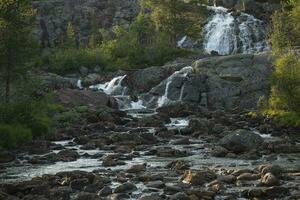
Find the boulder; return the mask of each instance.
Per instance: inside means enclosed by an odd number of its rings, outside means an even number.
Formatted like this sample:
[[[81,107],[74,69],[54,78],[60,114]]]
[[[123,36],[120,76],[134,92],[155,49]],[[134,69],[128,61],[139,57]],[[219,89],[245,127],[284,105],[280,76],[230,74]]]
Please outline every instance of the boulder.
[[[267,173],[262,177],[261,182],[262,184],[266,186],[277,186],[281,183],[280,182],[272,173]]]
[[[273,69],[272,64],[273,60],[269,53],[263,53],[259,54],[242,54],[205,58],[197,61],[192,65],[195,73],[206,77],[201,86],[207,90],[201,91],[201,96],[206,99],[207,107],[211,109],[224,109],[231,110],[235,108],[248,109],[252,109],[256,108],[258,100],[263,96],[269,96],[270,86],[269,77],[271,76]],[[190,93],[196,93],[193,89]]]
[[[251,150],[256,148],[263,143],[263,140],[261,136],[250,131],[240,129],[226,135],[220,140],[219,144],[223,147],[235,153],[239,153]]]
[[[118,187],[115,188],[114,193],[126,193],[131,192],[136,190],[137,188],[133,183],[127,182],[123,184],[118,186]]]
[[[6,163],[14,161],[16,158],[16,157],[13,153],[6,151],[0,151],[0,163]]]
[[[68,162],[75,161],[80,157],[78,153],[76,152],[78,151],[72,150],[67,149],[65,150],[60,151],[57,155],[59,156],[59,160],[63,161],[64,162]]]
[[[182,177],[182,181],[185,183],[189,183],[193,185],[202,185],[216,179],[217,177],[216,173],[210,170],[196,170],[198,171],[187,170],[189,171],[185,171],[184,175]]]
[[[55,98],[56,102],[70,108],[78,106],[85,106],[87,105],[91,107],[106,106],[113,108],[118,108],[118,104],[115,98],[109,96],[104,93],[100,92],[96,92],[85,90],[64,89],[55,92]]]

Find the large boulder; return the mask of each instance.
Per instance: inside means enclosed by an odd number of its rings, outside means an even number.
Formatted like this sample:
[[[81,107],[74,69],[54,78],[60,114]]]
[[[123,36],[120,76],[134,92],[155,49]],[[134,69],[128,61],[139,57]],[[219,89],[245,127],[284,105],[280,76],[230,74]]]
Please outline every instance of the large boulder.
[[[232,152],[237,153],[245,152],[246,151],[257,148],[257,147],[263,143],[263,139],[261,136],[250,131],[240,129],[228,134],[221,139],[219,143],[220,143],[220,145]]]
[[[211,109],[224,109],[231,110],[236,108],[251,109],[256,108],[258,102],[261,97],[265,97],[269,95],[270,88],[269,77],[271,76],[273,69],[272,65],[273,61],[272,57],[267,53],[260,54],[243,54],[206,58],[196,61],[193,65],[194,72],[199,75],[205,76],[204,86],[201,86],[207,90],[202,92],[201,97],[207,100],[202,99],[202,102],[207,102],[207,107]],[[193,90],[188,92],[195,93],[198,91]]]
[[[113,108],[118,108],[118,104],[115,98],[109,96],[104,93],[100,92],[96,92],[85,90],[61,89],[63,90],[56,91],[55,94],[55,98],[57,102],[67,107],[83,106],[87,105],[91,107],[106,106]]]
[[[176,71],[179,70],[185,66],[189,65],[193,61],[189,60],[183,60],[173,63],[167,64],[164,66],[155,66],[139,70],[128,72],[127,76],[125,80],[126,84],[131,90],[136,92],[141,93],[147,92],[160,83]]]

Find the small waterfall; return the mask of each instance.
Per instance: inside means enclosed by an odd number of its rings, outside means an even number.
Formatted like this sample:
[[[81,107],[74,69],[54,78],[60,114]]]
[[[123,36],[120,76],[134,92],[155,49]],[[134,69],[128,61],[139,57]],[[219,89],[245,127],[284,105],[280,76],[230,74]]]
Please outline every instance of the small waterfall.
[[[157,103],[158,107],[161,107],[173,102],[175,100],[170,100],[168,97],[170,85],[176,77],[185,77],[190,73],[192,72],[193,68],[190,66],[186,67],[185,67],[180,70],[173,73],[166,81],[166,85],[164,94],[160,97],[158,99]],[[179,95],[178,101],[181,101],[182,99],[184,87],[184,85],[182,85],[181,88],[180,97]]]
[[[84,87],[82,85],[82,80],[80,79],[79,78],[76,85],[79,89],[83,89]]]
[[[101,84],[90,86],[90,89],[94,89],[102,91],[107,94],[110,95],[124,95],[126,91],[126,87],[124,87],[122,86],[122,82],[126,77],[126,75],[122,76],[119,76],[114,78],[110,81],[106,83],[102,84]]]
[[[208,9],[212,10],[214,13],[209,22],[205,25],[204,30],[205,37],[204,42],[204,47],[207,52],[210,53],[214,51],[221,55],[226,55],[238,53],[251,53],[264,51],[271,50],[266,40],[266,30],[264,22],[258,19],[251,15],[244,13],[235,13],[231,12],[227,9],[222,7],[208,7]]]
[[[143,109],[147,108],[143,105],[143,101],[141,100],[136,101],[136,102],[131,100],[131,98],[128,94],[128,88],[122,85],[123,80],[126,78],[126,75],[122,76],[118,76],[114,78],[110,81],[106,83],[102,84],[94,85],[89,87],[90,89],[97,90],[101,91],[109,95],[111,95],[115,97],[118,102],[119,106],[119,109],[124,110],[136,110]]]

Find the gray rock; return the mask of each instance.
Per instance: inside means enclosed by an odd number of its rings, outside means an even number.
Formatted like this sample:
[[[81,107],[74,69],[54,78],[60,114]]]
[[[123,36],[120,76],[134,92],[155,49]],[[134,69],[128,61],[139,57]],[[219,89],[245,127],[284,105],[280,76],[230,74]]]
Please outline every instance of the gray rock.
[[[240,129],[228,134],[221,139],[219,143],[222,146],[231,151],[235,153],[239,153],[251,150],[256,148],[263,143],[263,141],[262,137],[250,131],[248,131]]]
[[[272,59],[269,54],[263,53],[262,54],[252,55],[233,55],[216,57],[206,58],[197,61],[192,65],[196,74],[204,74],[208,77],[204,82],[205,88],[207,88],[206,94],[207,102],[207,107],[213,109],[226,109],[230,110],[237,107],[243,109],[255,109],[258,101],[261,96],[268,96],[270,89],[269,77],[271,76],[273,68],[272,67]],[[191,93],[195,93],[197,91],[190,91]]]
[[[14,161],[16,157],[15,156],[13,153],[6,151],[0,151],[0,163],[6,163]]]
[[[115,188],[114,193],[126,193],[131,192],[137,189],[137,188],[133,183],[127,182],[123,184],[118,186],[118,187]]]
[[[68,149],[60,151],[57,155],[58,155],[59,159],[60,160],[64,162],[68,162],[75,161],[80,157],[78,153],[74,150],[71,150]]]
[[[99,196],[107,196],[111,194],[112,194],[112,189],[108,186],[106,186],[102,188],[98,193]]]

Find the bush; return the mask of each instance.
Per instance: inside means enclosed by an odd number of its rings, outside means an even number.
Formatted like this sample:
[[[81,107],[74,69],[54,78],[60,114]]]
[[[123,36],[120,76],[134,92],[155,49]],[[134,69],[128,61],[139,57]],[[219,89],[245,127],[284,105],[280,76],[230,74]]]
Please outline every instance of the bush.
[[[263,114],[268,117],[270,117],[274,119],[274,120],[280,124],[287,125],[300,126],[300,114],[295,112],[290,112],[281,110],[277,110],[267,109],[269,110],[265,110]]]
[[[49,57],[45,59],[48,60],[50,66],[50,70],[56,73],[63,74],[78,70],[81,66],[86,66],[84,67],[91,68],[97,66],[97,65],[102,66],[104,63],[101,50],[98,48],[93,49],[87,48],[81,48],[77,49],[75,48],[71,48],[67,49],[63,48],[61,49],[55,49],[53,53],[49,55]]]
[[[34,138],[48,133],[51,121],[47,114],[47,104],[41,101],[35,101],[25,100],[21,102],[4,103],[0,104],[0,124],[10,125],[13,126],[16,124],[18,124],[29,129],[31,132]]]
[[[300,113],[300,58],[296,56],[293,52],[286,54],[277,59],[276,63],[276,67],[275,71],[273,75],[273,80],[272,95],[270,99],[270,107],[273,109],[291,111],[295,112]]]
[[[32,139],[32,134],[30,129],[23,126],[24,125],[16,124],[10,125],[4,124],[0,124],[0,147],[5,148],[9,148],[16,147],[16,146]]]

